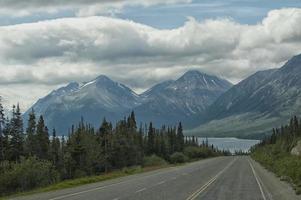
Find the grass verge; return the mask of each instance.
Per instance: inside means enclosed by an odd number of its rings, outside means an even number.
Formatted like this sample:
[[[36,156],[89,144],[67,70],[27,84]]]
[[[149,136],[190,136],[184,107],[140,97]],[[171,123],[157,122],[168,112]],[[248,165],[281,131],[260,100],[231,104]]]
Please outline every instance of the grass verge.
[[[78,186],[109,180],[123,177],[127,176],[156,170],[175,166],[179,166],[180,165],[176,165],[166,164],[167,165],[154,166],[150,166],[142,168],[143,167],[139,166],[127,168],[120,170],[113,171],[106,174],[101,174],[97,176],[92,176],[75,179],[70,180],[66,180],[46,187],[42,188],[35,189],[27,192],[22,192],[12,195],[4,197],[0,197],[0,200],[2,200],[19,197],[20,196],[24,196],[31,195],[39,193],[47,192],[64,189],[71,188]]]

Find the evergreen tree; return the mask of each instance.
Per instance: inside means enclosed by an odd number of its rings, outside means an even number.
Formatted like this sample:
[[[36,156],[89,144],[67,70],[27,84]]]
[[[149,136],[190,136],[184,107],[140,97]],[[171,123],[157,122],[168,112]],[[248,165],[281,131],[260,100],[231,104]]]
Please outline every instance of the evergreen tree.
[[[20,110],[19,104],[18,103],[17,107],[13,106],[13,115],[10,124],[10,128],[9,133],[11,138],[9,142],[9,144],[10,160],[17,161],[19,160],[20,156],[22,156],[24,152],[23,150],[24,140],[23,142],[24,137],[23,132],[23,122]]]
[[[2,105],[2,100],[0,95],[0,163],[3,159],[4,160],[5,155],[3,154],[5,153],[4,148],[4,140],[5,140],[4,136],[3,131],[5,124],[5,122],[4,109]]]
[[[26,141],[26,152],[28,156],[33,156],[37,151],[37,146],[36,129],[36,118],[33,108],[31,112],[29,115],[28,123],[26,131],[26,136],[27,134]]]
[[[4,123],[3,132],[2,130],[3,134],[2,141],[4,157],[3,156],[3,160],[10,160],[10,146],[9,142],[10,134],[10,121],[8,117],[7,117],[4,122],[3,125]]]
[[[59,137],[58,139],[56,135],[56,131],[54,128],[52,133],[51,148],[51,159],[55,167],[58,168],[59,162],[59,156],[60,146],[60,142]]]
[[[110,143],[112,129],[112,125],[105,120],[107,119],[104,119],[101,126],[99,130],[99,134],[101,146],[103,150],[104,158],[104,167],[106,174],[108,171],[109,166],[110,168],[110,156],[112,152],[111,151],[111,141]]]
[[[48,129],[45,125],[44,119],[42,115],[41,115],[37,124],[36,131],[37,146],[37,150],[36,154],[38,158],[43,159],[48,159],[49,157],[49,143],[50,145]]]
[[[184,136],[183,132],[182,123],[180,122],[178,126],[177,133],[177,150],[178,152],[182,152],[184,149]]]
[[[148,155],[150,155],[154,153],[155,151],[155,134],[152,122],[150,122],[148,133],[147,147],[147,151]]]

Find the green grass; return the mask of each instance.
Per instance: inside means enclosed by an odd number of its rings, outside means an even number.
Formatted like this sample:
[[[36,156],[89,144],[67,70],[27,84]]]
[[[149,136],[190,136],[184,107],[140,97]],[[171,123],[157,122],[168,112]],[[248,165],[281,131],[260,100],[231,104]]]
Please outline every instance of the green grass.
[[[179,167],[189,163],[199,161],[204,159],[206,158],[202,158],[200,159],[192,159],[185,163],[168,164],[167,162],[154,164],[153,166],[144,166],[146,167],[137,166],[121,169],[123,170],[118,170],[110,172],[106,174],[101,174],[97,176],[92,176],[62,181],[58,183],[41,188],[39,188],[29,191],[23,192],[19,192],[15,194],[8,196],[0,197],[0,200],[5,200],[11,198],[36,194],[40,193],[53,191],[70,188],[83,185],[88,184],[105,181],[108,180],[119,178],[131,175],[138,174],[146,172],[153,171],[165,168],[174,167]]]
[[[117,178],[125,177],[125,176],[137,174],[151,171],[174,166],[180,166],[178,165],[162,165],[158,166],[151,166],[143,168],[140,166],[125,168],[121,170],[117,170],[106,174],[103,174],[96,176],[85,177],[76,179],[68,180],[63,181],[46,187],[42,188],[35,189],[27,192],[22,192],[9,196],[4,197],[0,197],[0,200],[2,200],[15,197],[22,196],[30,195],[40,193],[47,192],[64,189],[70,188],[87,184],[93,183],[100,182]]]
[[[290,183],[295,190],[297,194],[301,194],[301,157],[292,155],[290,153],[281,151],[279,150],[279,146],[275,145],[265,145],[267,146],[257,148],[251,155],[253,159],[257,161],[266,168],[271,171],[275,173],[280,179],[289,183]]]

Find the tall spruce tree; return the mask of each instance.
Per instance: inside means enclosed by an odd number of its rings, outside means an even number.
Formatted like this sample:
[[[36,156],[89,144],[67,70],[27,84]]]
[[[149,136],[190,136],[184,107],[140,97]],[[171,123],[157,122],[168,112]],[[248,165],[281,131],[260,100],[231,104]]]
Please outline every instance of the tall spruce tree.
[[[34,110],[32,109],[31,113],[30,111],[27,127],[26,132],[27,137],[26,138],[26,143],[25,147],[26,153],[28,156],[32,156],[36,154],[37,153],[37,149],[38,143],[37,145],[36,128],[36,118]]]
[[[19,105],[18,103],[17,107],[15,106],[13,106],[13,115],[10,124],[10,129],[9,133],[11,138],[9,144],[10,160],[17,161],[20,159],[20,156],[24,155],[23,146],[24,148],[24,141],[23,126],[23,122]]]
[[[182,123],[180,122],[178,126],[177,133],[177,150],[178,152],[182,152],[184,148],[184,137]]]
[[[110,142],[112,130],[112,125],[105,120],[107,119],[104,119],[101,126],[99,130],[100,142],[103,151],[104,157],[104,168],[106,173],[107,173],[110,166],[110,157],[112,153],[111,146],[111,142]]]
[[[49,157],[49,142],[50,144],[49,137],[48,129],[45,125],[44,119],[42,115],[41,115],[37,124],[36,132],[37,146],[37,151],[36,153],[38,158],[43,159],[48,159]]]
[[[155,130],[154,130],[152,122],[150,122],[148,133],[147,138],[148,138],[147,141],[147,151],[148,155],[150,155],[154,153],[155,153]]]
[[[2,103],[2,98],[0,95],[0,161],[4,160],[4,153],[5,153],[4,148],[5,144],[4,146],[4,135],[3,133],[5,122],[4,109]]]
[[[59,160],[60,143],[59,137],[58,139],[56,135],[56,131],[54,128],[52,134],[51,147],[51,159],[53,163],[56,167],[57,168],[58,168]]]

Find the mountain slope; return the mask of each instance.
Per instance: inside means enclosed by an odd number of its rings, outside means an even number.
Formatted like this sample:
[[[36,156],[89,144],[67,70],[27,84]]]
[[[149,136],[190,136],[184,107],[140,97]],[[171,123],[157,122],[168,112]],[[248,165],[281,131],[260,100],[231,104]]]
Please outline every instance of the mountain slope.
[[[45,118],[49,128],[56,128],[60,133],[66,134],[68,129],[72,124],[76,124],[82,116],[87,121],[98,126],[104,117],[105,117],[113,122],[122,117],[122,113],[139,104],[139,97],[130,89],[124,85],[113,81],[105,76],[98,76],[96,79],[84,84],[72,83],[65,87],[59,89],[52,92],[44,98],[39,100],[36,104],[34,104],[24,116],[26,117],[33,107],[38,116],[42,114]]]
[[[71,125],[77,123],[81,117],[96,126],[99,126],[101,120],[105,117],[110,121],[115,122],[127,115],[133,110],[135,111],[139,122],[148,122],[152,121],[158,126],[164,124],[173,125],[183,120],[185,127],[191,126],[197,122],[196,118],[212,103],[223,93],[232,86],[230,82],[195,71],[189,71],[177,80],[166,81],[156,85],[139,96],[129,88],[122,84],[113,81],[105,76],[100,76],[90,82],[81,84],[75,82],[52,92],[32,106],[24,115],[25,120],[33,107],[38,116],[42,114],[45,118],[49,128],[56,128],[60,134],[66,134]]]
[[[170,81],[157,85],[141,95],[146,101],[141,105],[134,109],[139,119],[141,118],[144,121],[152,121],[159,125],[164,124],[171,124],[180,121],[184,122],[186,127],[191,127],[197,123],[196,118],[198,116],[223,93],[233,85],[225,80],[196,71],[189,71],[175,81]]]
[[[190,132],[197,132],[203,135],[209,133],[216,136],[256,137],[265,133],[269,132],[272,127],[278,126],[283,123],[293,115],[301,115],[301,54],[290,59],[282,68],[258,72],[236,85],[224,94],[213,104],[207,109],[202,125]]]

